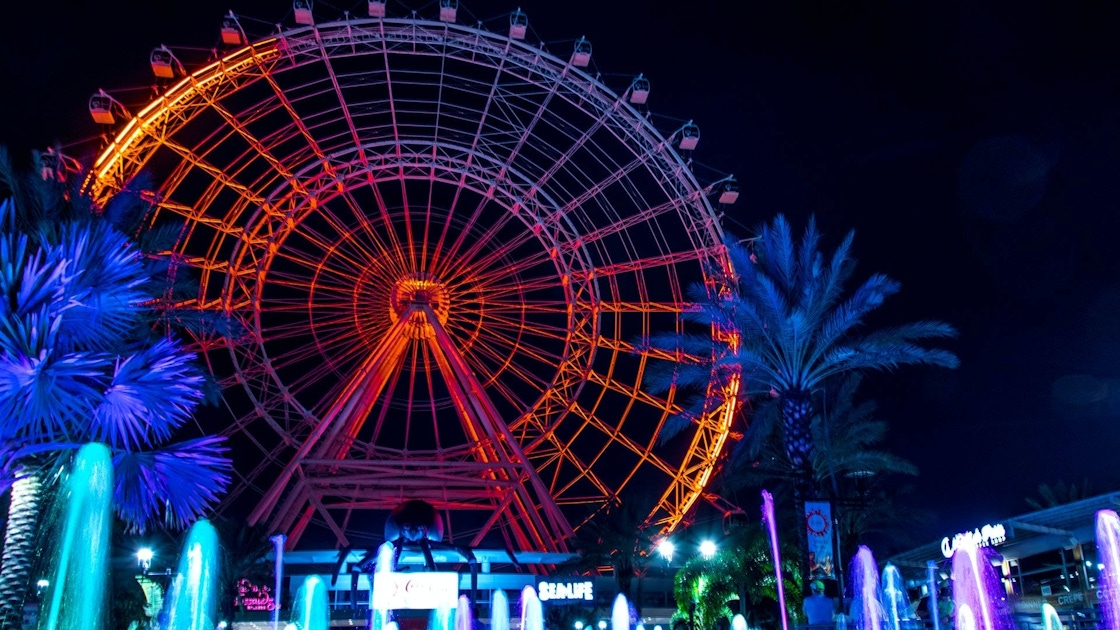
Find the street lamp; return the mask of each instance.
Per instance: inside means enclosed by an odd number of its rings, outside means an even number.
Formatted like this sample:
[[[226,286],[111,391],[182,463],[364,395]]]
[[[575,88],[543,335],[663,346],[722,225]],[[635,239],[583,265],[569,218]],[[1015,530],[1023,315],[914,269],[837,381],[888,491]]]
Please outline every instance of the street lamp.
[[[573,625],[575,630],[583,630],[584,628],[584,624],[582,621],[576,620]]]
[[[700,545],[699,549],[702,557],[706,560],[712,559],[716,553],[717,547],[713,541],[709,540],[705,540]]]
[[[597,625],[599,629],[600,630],[605,630],[607,626],[607,622],[604,620],[599,620]]]
[[[668,562],[672,562],[672,558],[675,551],[675,546],[673,542],[668,539],[663,539],[658,543],[657,548],[658,553]]]
[[[146,574],[150,567],[155,554],[152,549],[145,547],[138,550],[136,554],[139,566],[141,567],[143,573]]]

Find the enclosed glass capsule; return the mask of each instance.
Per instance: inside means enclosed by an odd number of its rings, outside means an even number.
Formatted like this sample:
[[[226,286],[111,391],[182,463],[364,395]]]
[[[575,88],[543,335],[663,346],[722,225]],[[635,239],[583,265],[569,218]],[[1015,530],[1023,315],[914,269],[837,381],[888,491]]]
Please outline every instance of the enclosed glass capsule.
[[[699,127],[690,121],[680,129],[680,141],[678,145],[678,149],[691,151],[695,149],[698,143],[700,135]]]
[[[232,46],[240,46],[245,44],[245,38],[244,33],[235,15],[231,12],[222,20],[221,29],[221,39],[224,44]]]
[[[293,5],[294,16],[297,23],[301,25],[312,25],[314,22],[312,12],[313,0],[294,0]]]
[[[385,0],[368,0],[368,13],[369,17],[378,18],[384,18],[386,14],[386,4]]]
[[[519,8],[510,14],[510,21],[509,38],[517,40],[521,40],[525,38],[528,25],[528,17]]]
[[[456,21],[457,14],[458,0],[440,0],[440,6],[439,19],[440,21],[452,23]]]
[[[587,67],[590,61],[592,49],[591,43],[586,38],[581,36],[575,43],[571,59],[571,65],[578,67]]]
[[[629,100],[633,104],[645,104],[648,98],[650,89],[650,82],[643,75],[639,75],[634,81],[631,86]]]

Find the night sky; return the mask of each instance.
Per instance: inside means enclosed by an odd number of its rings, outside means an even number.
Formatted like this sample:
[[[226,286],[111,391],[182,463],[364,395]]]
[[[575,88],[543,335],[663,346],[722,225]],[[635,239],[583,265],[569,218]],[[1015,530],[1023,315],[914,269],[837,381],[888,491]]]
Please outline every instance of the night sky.
[[[893,428],[891,448],[920,466],[915,494],[933,515],[918,540],[936,538],[1024,512],[1039,483],[1089,481],[1094,494],[1120,489],[1120,421],[1120,264],[1116,263],[1120,168],[1120,6],[1104,2],[1023,3],[933,2],[637,2],[633,0],[520,0],[531,21],[531,36],[563,55],[580,34],[593,42],[595,63],[608,85],[623,87],[640,71],[652,81],[650,103],[658,127],[668,133],[692,118],[703,134],[695,158],[707,169],[736,175],[743,189],[724,226],[739,235],[781,211],[800,225],[814,213],[833,244],[854,227],[860,278],[881,271],[901,281],[904,290],[881,309],[875,323],[898,323],[919,318],[947,319],[962,331],[951,345],[963,362],[958,371],[911,368],[865,379]],[[204,60],[217,41],[219,19],[229,9],[262,22],[242,21],[251,33],[266,34],[273,23],[293,24],[288,2],[198,0],[190,2],[24,2],[5,8],[0,27],[0,140],[19,158],[58,139],[77,157],[95,151],[98,131],[86,112],[86,99],[100,86],[134,107],[152,95],[147,54],[160,43],[173,47],[186,63]],[[516,3],[465,1],[459,22],[469,23],[468,13],[500,32]],[[364,8],[315,3],[321,19]],[[411,7],[434,17],[435,3]]]

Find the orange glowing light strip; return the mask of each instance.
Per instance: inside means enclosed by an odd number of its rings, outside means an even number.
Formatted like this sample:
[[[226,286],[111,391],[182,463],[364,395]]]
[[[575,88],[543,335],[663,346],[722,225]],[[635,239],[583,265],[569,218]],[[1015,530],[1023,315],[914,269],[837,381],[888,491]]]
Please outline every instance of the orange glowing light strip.
[[[196,71],[183,79],[149,104],[128,122],[94,163],[93,197],[97,197],[110,171],[116,164],[120,163],[150,126],[173,111],[184,102],[200,93],[202,89],[222,78],[238,72],[279,54],[278,38],[270,38],[238,50]]]

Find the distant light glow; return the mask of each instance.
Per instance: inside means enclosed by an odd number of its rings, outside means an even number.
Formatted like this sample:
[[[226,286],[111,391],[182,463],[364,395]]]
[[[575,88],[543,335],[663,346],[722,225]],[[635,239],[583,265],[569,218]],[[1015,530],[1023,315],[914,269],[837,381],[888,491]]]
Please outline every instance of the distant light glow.
[[[154,557],[154,553],[152,549],[144,547],[138,550],[136,555],[139,562],[144,563],[150,563]]]
[[[663,539],[658,543],[657,550],[659,554],[668,562],[671,562],[675,549],[674,543],[668,539]]]
[[[50,582],[46,579],[39,579],[36,584],[38,588],[42,589],[48,587]]]
[[[700,544],[700,552],[704,559],[711,559],[716,554],[717,548],[716,544],[712,541],[706,540]]]
[[[604,620],[600,620],[597,625],[599,629],[600,630],[605,630],[607,626],[607,622]]]
[[[575,621],[573,625],[574,625],[575,630],[583,630],[585,624],[581,621]]]

